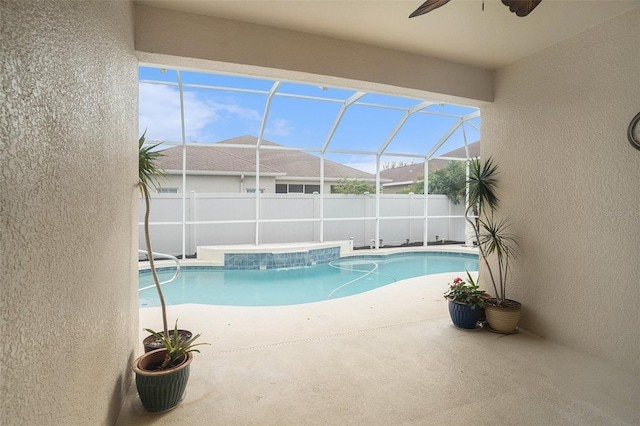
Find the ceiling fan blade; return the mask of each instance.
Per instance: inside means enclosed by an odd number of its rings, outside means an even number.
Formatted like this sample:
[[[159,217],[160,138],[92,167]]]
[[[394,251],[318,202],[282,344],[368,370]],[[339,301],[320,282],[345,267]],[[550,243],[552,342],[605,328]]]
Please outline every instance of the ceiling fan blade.
[[[411,18],[425,14],[448,3],[451,0],[427,0],[408,17]]]
[[[542,0],[502,0],[503,4],[509,7],[510,11],[515,13],[517,16],[522,17],[527,16],[530,12],[534,10]]]

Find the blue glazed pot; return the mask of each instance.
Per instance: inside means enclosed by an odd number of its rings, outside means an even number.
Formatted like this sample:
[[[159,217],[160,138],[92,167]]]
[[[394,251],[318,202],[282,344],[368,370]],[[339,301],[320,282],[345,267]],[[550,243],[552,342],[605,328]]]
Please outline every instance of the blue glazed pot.
[[[450,315],[453,323],[456,327],[464,329],[474,329],[476,326],[481,314],[481,309],[476,306],[474,310],[466,304],[449,300],[448,302]]]
[[[191,361],[193,360],[193,354],[189,353],[185,356],[183,362],[177,366],[164,370],[148,370],[153,365],[160,365],[166,354],[166,349],[159,349],[146,353],[134,361],[133,369],[136,375],[136,386],[141,401],[145,409],[150,412],[159,413],[167,411],[177,406],[182,399],[188,380]]]

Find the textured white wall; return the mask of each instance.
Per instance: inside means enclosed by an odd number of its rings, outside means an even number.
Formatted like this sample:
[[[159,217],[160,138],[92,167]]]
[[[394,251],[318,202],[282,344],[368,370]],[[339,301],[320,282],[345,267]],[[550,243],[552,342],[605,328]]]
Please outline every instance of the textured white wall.
[[[448,101],[447,95],[479,101],[491,101],[493,97],[493,72],[472,67],[368,45],[226,19],[199,15],[146,6],[136,5],[136,51],[141,62],[160,63],[169,66],[189,67],[234,73],[253,74],[287,80],[318,83],[318,75],[328,85],[370,91],[392,92],[399,95],[430,98],[435,94],[443,101]]]
[[[0,424],[81,425],[114,423],[131,380],[130,366],[137,346],[137,265],[135,261],[137,194],[137,60],[134,53],[132,7],[128,1],[93,2],[1,0],[0,5],[0,189],[1,234],[0,277],[3,292],[0,304],[2,347]]]
[[[524,303],[522,326],[532,332],[608,359],[629,370],[640,371],[640,309],[640,258],[640,151],[633,149],[625,136],[630,119],[640,110],[640,8],[636,9],[499,71],[496,78],[495,104],[483,108],[482,156],[493,155],[502,170],[500,194],[504,213],[513,217],[513,231],[520,236],[522,257],[514,266],[513,286],[509,296]]]

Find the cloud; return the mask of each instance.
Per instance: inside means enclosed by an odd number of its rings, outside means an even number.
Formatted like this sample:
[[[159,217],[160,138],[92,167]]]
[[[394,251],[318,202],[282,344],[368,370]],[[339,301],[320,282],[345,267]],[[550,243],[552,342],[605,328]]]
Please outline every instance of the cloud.
[[[270,124],[265,130],[265,134],[269,135],[282,136],[288,136],[293,129],[289,124],[289,122],[285,119],[274,119]]]
[[[148,84],[139,84],[139,124],[141,133],[147,128],[147,138],[155,140],[182,141],[182,136],[179,90],[168,86]],[[183,97],[185,114],[185,134],[187,140],[196,140],[206,125],[217,121],[219,117],[215,110],[195,97],[195,93],[185,92]]]
[[[376,165],[375,161],[373,162],[360,162],[344,163],[346,166],[366,172],[371,174],[375,174],[376,172]]]
[[[226,113],[242,120],[247,120],[256,122],[260,122],[262,119],[262,113],[258,112],[258,111],[243,107],[233,104],[226,104],[210,101],[206,103],[217,113],[221,112]]]
[[[139,128],[140,134],[147,129],[147,138],[153,140],[160,140],[182,142],[182,136],[179,89],[173,87],[161,85],[140,83],[139,88]],[[254,110],[231,103],[216,102],[212,99],[203,98],[199,93],[191,91],[183,91],[185,130],[185,137],[187,141],[201,141],[213,138],[206,126],[230,119],[253,122],[260,122],[262,114]]]

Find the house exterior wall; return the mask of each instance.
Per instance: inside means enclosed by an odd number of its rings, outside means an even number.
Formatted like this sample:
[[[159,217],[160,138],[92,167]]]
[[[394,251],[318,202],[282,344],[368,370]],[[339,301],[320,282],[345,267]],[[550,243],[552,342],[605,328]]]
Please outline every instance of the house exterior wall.
[[[201,175],[187,175],[186,184],[187,192],[193,191],[197,193],[246,193],[246,189],[256,189],[256,184],[255,176],[246,176],[242,179],[241,176],[223,176]],[[168,175],[162,182],[163,188],[178,188],[178,193],[183,193],[182,175]],[[266,193],[275,193],[275,177],[260,176],[260,187]]]
[[[522,327],[534,333],[607,359],[628,370],[640,372],[639,305],[640,262],[638,258],[640,243],[640,151],[633,149],[626,137],[627,126],[640,107],[640,7],[505,68],[497,71],[495,103],[483,108],[482,157],[493,156],[501,169],[500,194],[504,214],[512,217],[514,224],[512,231],[521,238],[521,258],[513,266],[512,288],[508,296],[523,303]]]
[[[137,61],[133,48],[133,10],[129,1],[102,2],[4,0],[0,2],[0,105],[0,234],[1,326],[0,423],[39,425],[115,424],[124,394],[131,383],[131,363],[138,347],[137,269],[135,259],[137,227]]]
[[[384,186],[382,190],[383,190],[383,193],[390,194],[402,194],[404,190],[405,190],[410,187],[411,184],[407,184],[403,185],[396,185]]]
[[[287,178],[285,179],[277,179],[275,183],[277,184],[296,185],[303,185],[303,189],[307,185],[311,185],[320,186],[320,180],[318,179],[315,180],[311,179],[297,179]],[[325,194],[331,194],[331,187],[338,184],[338,180],[334,179],[329,180],[325,178],[324,186],[324,190]]]
[[[256,183],[255,176],[236,176],[214,175],[187,175],[186,184],[187,192],[193,191],[197,193],[246,193],[248,189],[256,189]],[[319,180],[305,179],[306,180],[294,179],[278,179],[272,176],[260,176],[260,187],[264,193],[276,193],[276,184],[299,185],[320,185]],[[165,177],[161,182],[163,188],[168,189],[177,189],[178,194],[183,192],[182,175],[170,174]],[[332,185],[333,186],[339,183],[335,180],[324,182],[324,190],[326,194],[330,194]]]

